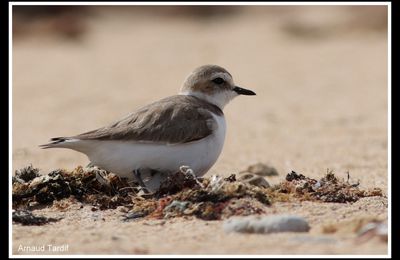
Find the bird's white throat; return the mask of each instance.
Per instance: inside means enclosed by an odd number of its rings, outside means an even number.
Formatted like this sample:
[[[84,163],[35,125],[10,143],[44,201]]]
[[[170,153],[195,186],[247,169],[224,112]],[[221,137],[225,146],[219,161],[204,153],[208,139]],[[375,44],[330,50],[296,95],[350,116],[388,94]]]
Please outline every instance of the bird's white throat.
[[[203,93],[198,91],[185,91],[178,93],[181,95],[188,95],[197,97],[208,102],[217,106],[222,110],[230,101],[238,95],[236,92],[229,90],[225,90],[227,91],[221,91],[212,95]]]

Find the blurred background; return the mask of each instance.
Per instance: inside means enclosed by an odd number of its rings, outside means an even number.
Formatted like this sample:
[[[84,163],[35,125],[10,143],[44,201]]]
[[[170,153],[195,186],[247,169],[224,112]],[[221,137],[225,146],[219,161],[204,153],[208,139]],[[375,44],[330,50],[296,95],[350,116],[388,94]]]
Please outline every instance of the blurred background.
[[[252,163],[263,162],[277,168],[281,176],[292,170],[311,176],[322,176],[328,167],[342,174],[347,171],[355,178],[362,179],[365,186],[387,184],[387,6],[118,6],[13,6],[13,170],[31,164],[44,170],[71,168],[89,163],[84,155],[68,150],[40,150],[37,145],[46,143],[50,137],[74,135],[103,126],[150,102],[177,93],[184,79],[194,68],[206,64],[218,64],[230,71],[237,85],[256,91],[256,97],[238,97],[225,108],[228,130],[224,149],[218,161],[209,174],[229,175],[245,168]]]

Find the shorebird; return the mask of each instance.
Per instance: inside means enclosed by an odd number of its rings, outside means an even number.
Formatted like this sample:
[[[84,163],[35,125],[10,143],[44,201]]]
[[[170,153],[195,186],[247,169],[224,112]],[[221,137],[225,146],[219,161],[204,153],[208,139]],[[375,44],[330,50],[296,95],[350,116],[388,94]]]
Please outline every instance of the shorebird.
[[[226,126],[223,109],[232,99],[239,95],[256,95],[253,91],[236,86],[230,73],[225,69],[216,65],[205,65],[195,69],[186,79],[179,94],[165,98],[142,107],[123,118],[107,126],[98,129],[73,136],[52,138],[50,143],[41,145],[42,148],[68,148],[86,154],[93,165],[123,177],[133,179],[149,191],[156,191],[167,175],[179,171],[181,165],[189,166],[197,177],[203,176],[216,162],[222,150],[225,138]]]

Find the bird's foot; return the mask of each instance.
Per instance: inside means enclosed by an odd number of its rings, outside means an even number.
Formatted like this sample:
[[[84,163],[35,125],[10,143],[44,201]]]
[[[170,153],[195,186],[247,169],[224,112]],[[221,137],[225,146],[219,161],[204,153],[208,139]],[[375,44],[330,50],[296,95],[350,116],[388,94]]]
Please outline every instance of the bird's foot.
[[[139,185],[139,190],[138,194],[142,193],[144,194],[148,194],[150,193],[143,181],[142,176],[141,178],[141,173],[139,169],[135,169],[137,170],[133,170],[133,173],[134,177],[137,181]]]

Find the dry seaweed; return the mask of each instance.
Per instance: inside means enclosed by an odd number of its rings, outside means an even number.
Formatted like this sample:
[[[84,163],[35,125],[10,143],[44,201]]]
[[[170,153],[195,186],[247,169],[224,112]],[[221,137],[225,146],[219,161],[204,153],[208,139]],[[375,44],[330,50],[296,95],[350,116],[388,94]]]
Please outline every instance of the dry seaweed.
[[[278,185],[271,188],[270,192],[268,194],[272,197],[278,198],[283,197],[287,200],[291,198],[296,198],[302,200],[344,203],[358,201],[360,198],[374,196],[382,196],[382,189],[376,188],[369,190],[362,190],[358,187],[360,182],[353,184],[349,183],[349,173],[348,176],[347,181],[345,181],[336,177],[333,172],[328,170],[326,175],[319,180],[313,179],[297,173],[293,171],[287,174],[285,180]],[[287,196],[282,196],[282,194],[287,194]]]
[[[316,180],[297,173],[292,170],[280,184],[270,187],[249,183],[245,181],[237,180],[235,174],[225,178],[214,175],[209,178],[197,178],[187,167],[183,167],[177,172],[169,176],[161,185],[159,190],[153,194],[139,195],[139,189],[131,186],[126,179],[121,179],[117,175],[95,168],[83,168],[79,166],[71,172],[64,170],[55,170],[46,175],[41,175],[38,169],[29,166],[15,173],[17,181],[13,181],[13,209],[30,209],[32,205],[46,205],[55,204],[65,198],[72,198],[76,201],[92,205],[92,210],[114,209],[121,206],[127,209],[124,221],[146,217],[158,219],[186,216],[194,216],[201,219],[208,220],[222,219],[236,215],[247,215],[264,213],[267,206],[271,205],[271,202],[304,200],[343,203],[356,201],[362,197],[375,196],[382,196],[382,191],[377,188],[370,190],[360,190],[359,183],[351,184],[348,177],[347,181],[341,180],[329,171],[322,179]]]
[[[32,164],[28,166],[23,168],[19,170],[16,170],[15,175],[14,177],[13,175],[12,182],[13,184],[18,182],[21,183],[29,182],[35,178],[40,176],[39,169],[37,168],[33,168]]]
[[[169,176],[161,185],[160,189],[155,194],[144,196],[138,196],[138,189],[131,187],[127,181],[113,174],[94,168],[86,168],[78,167],[72,171],[56,170],[51,172],[47,175],[39,175],[26,182],[13,182],[13,208],[28,208],[33,203],[41,205],[49,205],[53,202],[73,196],[77,201],[93,205],[92,210],[114,209],[120,206],[126,206],[129,210],[124,220],[128,220],[145,217],[154,218],[167,218],[181,216],[195,216],[202,219],[209,220],[220,219],[226,216],[237,215],[258,214],[264,212],[262,208],[271,204],[264,188],[237,181],[234,174],[227,178],[215,177],[198,179],[185,168],[178,172]]]
[[[23,225],[43,225],[51,222],[55,222],[61,219],[59,218],[50,218],[42,216],[37,216],[35,215],[31,212],[27,210],[17,210],[12,213],[12,219],[14,223],[19,223]]]
[[[180,176],[176,178],[172,177],[176,183],[171,186],[175,192],[177,187],[184,188],[174,194],[163,197],[157,200],[155,210],[148,216],[152,218],[167,218],[181,216],[188,216],[192,215],[205,220],[216,220],[237,214],[239,215],[253,214],[259,214],[264,212],[263,207],[270,205],[270,202],[264,190],[261,188],[244,183],[235,181],[233,178],[224,178],[213,175],[210,180],[205,178],[201,180],[201,186],[192,181],[188,188],[187,184],[188,179],[179,175],[183,173],[176,173],[175,176]],[[140,214],[140,209],[148,209],[148,204],[140,208],[140,203],[136,204],[135,215]],[[242,198],[246,198],[250,200],[254,200],[258,202],[253,204],[240,202],[236,202]],[[166,191],[169,181],[162,185]],[[236,207],[232,206],[236,203]],[[242,206],[237,206],[238,203]]]
[[[232,174],[226,178],[223,179],[226,181],[231,182],[235,182],[236,180],[236,175],[234,174]]]
[[[185,174],[181,171],[179,171],[174,174],[168,175],[168,176],[165,181],[161,183],[160,187],[155,194],[156,198],[160,198],[167,195],[171,195],[183,190],[187,188],[190,189],[197,187],[199,187],[199,185],[195,178],[191,175],[187,174]]]
[[[63,170],[55,170],[46,175],[39,175],[35,178],[27,182],[14,182],[12,190],[13,207],[27,206],[31,202],[35,202],[41,204],[49,204],[54,201],[73,196],[82,202],[90,203],[96,206],[101,203],[101,209],[112,208],[125,203],[129,204],[131,201],[128,195],[130,189],[123,189],[130,186],[126,180],[120,178],[114,174],[105,174],[104,171],[94,168],[84,169],[80,166],[70,172]],[[98,180],[104,178],[103,182]]]

